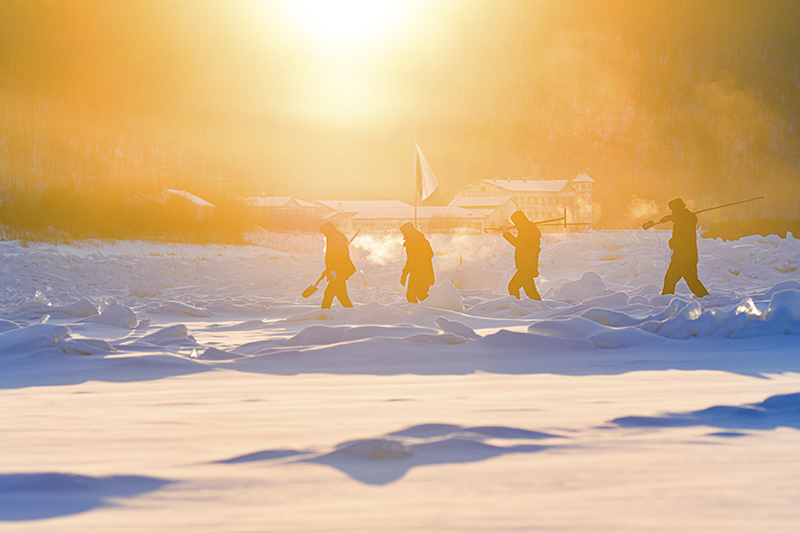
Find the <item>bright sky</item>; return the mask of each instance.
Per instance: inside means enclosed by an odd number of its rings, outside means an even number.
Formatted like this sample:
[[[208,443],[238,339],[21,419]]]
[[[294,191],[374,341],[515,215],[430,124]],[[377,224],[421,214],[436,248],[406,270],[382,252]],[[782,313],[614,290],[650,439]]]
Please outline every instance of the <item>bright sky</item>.
[[[322,52],[340,59],[357,51],[375,49],[397,34],[407,23],[419,2],[412,0],[342,0],[338,1],[324,0],[282,0],[278,12],[293,26],[316,44]]]

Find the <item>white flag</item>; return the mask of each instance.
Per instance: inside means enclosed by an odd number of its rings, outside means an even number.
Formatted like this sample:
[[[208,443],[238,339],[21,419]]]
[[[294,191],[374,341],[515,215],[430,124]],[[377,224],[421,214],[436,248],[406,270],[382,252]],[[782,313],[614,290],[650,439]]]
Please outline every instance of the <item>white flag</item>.
[[[439,185],[429,164],[428,163],[420,148],[415,141],[415,166],[416,190],[420,195],[421,201],[423,201],[433,193]]]

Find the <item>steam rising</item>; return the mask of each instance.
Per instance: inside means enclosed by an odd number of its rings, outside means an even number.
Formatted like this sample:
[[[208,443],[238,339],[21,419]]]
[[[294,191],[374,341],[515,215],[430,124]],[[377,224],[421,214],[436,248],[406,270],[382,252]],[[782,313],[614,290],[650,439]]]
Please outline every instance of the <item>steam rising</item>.
[[[403,240],[402,236],[398,234],[359,234],[353,241],[352,246],[356,249],[366,252],[366,259],[370,262],[376,265],[385,265],[387,262],[398,259],[403,254]]]
[[[635,223],[654,218],[659,212],[659,206],[655,201],[642,199],[635,195],[634,194],[625,211],[625,216],[627,221]]]

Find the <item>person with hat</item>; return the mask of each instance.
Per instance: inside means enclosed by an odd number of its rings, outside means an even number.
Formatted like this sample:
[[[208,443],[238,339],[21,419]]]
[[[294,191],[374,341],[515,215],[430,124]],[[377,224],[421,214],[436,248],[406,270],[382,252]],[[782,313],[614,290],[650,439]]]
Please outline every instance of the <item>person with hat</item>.
[[[536,288],[534,278],[539,275],[538,264],[540,249],[541,232],[535,224],[527,218],[523,211],[519,210],[511,214],[511,220],[519,233],[515,237],[506,227],[502,227],[502,236],[515,247],[515,265],[517,270],[508,285],[509,293],[520,300],[520,288],[523,288],[528,298],[538,300],[542,299]]]
[[[337,229],[329,220],[320,225],[320,231],[324,234],[326,241],[325,264],[326,268],[324,274],[329,280],[323,295],[322,309],[330,309],[334,298],[338,298],[343,307],[354,307],[347,293],[346,280],[356,272],[356,268],[350,258],[347,237]]]
[[[706,288],[699,279],[697,271],[698,255],[696,231],[697,215],[688,210],[682,199],[676,198],[667,203],[672,213],[663,217],[658,223],[673,222],[673,232],[669,242],[669,247],[674,251],[664,278],[663,294],[674,294],[675,288],[681,277],[685,280],[690,290],[699,298],[709,294]]]
[[[404,246],[406,250],[406,263],[402,271],[400,283],[404,286],[408,279],[408,286],[406,295],[408,302],[413,303],[421,302],[427,298],[430,287],[434,282],[434,272],[432,261],[434,253],[429,242],[424,235],[410,223],[406,223],[401,226],[400,230],[404,237]]]

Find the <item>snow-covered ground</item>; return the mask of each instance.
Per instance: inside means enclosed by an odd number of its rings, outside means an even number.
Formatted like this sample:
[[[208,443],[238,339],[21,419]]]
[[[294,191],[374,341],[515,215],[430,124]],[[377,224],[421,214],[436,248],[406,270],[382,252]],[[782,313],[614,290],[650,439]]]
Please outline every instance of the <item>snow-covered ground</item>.
[[[700,277],[712,295],[698,301],[681,281],[676,296],[660,296],[670,233],[631,231],[545,236],[538,285],[545,301],[515,300],[504,289],[513,272],[513,249],[499,236],[433,235],[437,284],[424,306],[406,304],[399,281],[402,259],[401,234],[360,234],[350,248],[359,271],[348,284],[356,308],[320,311],[321,290],[305,301],[299,295],[322,271],[322,236],[261,233],[253,246],[167,245],[127,242],[63,245],[0,243],[0,530],[27,531],[576,531],[798,531],[800,521],[800,239],[756,236],[730,242],[700,239]]]

